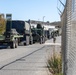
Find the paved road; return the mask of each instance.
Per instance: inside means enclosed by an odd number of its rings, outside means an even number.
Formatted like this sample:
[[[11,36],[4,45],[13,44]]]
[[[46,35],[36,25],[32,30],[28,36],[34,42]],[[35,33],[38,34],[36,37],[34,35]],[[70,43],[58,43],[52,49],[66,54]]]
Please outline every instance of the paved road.
[[[54,44],[53,42],[52,44],[52,40],[48,40],[46,43],[41,45],[42,44],[34,44],[29,46],[25,46],[24,48],[24,46],[20,46],[16,49],[4,49],[0,50],[0,75],[48,75],[49,73],[47,67],[46,69],[47,63],[47,61],[48,57],[52,55],[53,54],[53,50],[52,45],[54,45]],[[60,37],[58,37],[56,42],[55,45],[56,43],[59,44],[60,44]],[[59,46],[58,46],[54,48],[56,48],[57,49],[61,47]]]

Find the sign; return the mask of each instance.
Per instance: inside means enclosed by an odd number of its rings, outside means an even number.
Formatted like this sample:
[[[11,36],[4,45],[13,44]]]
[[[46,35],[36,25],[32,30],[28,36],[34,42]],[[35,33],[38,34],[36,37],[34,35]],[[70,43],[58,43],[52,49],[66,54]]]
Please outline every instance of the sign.
[[[12,20],[12,14],[6,14],[6,19],[10,21]]]

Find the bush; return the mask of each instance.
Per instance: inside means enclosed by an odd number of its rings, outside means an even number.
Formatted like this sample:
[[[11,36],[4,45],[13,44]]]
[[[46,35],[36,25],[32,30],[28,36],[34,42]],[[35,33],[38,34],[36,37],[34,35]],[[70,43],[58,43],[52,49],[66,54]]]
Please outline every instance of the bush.
[[[62,63],[61,56],[58,56],[56,55],[54,56],[49,59],[48,60],[48,68],[50,72],[54,75],[63,75],[61,74],[62,70]]]

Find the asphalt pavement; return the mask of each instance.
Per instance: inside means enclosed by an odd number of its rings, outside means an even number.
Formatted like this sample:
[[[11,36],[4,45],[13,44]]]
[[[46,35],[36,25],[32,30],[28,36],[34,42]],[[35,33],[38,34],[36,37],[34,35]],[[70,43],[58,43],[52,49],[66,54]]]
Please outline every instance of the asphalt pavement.
[[[10,48],[4,49],[0,49],[0,75],[49,75],[52,73],[49,73],[47,66],[47,61],[49,57],[53,55],[53,47],[55,47],[54,50],[55,48],[56,52],[60,52],[61,41],[61,37],[57,37],[56,40],[56,41],[54,44],[52,39],[45,42],[45,44],[37,44],[39,43],[27,46],[19,46],[18,48],[14,49],[8,49]]]

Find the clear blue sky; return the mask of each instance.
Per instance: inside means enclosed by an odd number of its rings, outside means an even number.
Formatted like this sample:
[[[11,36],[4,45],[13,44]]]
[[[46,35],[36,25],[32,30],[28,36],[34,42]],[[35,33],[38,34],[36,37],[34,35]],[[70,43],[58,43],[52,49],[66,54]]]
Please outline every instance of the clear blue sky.
[[[0,13],[5,13],[3,14],[11,13],[12,15],[12,19],[22,20],[26,20],[30,19],[33,20],[37,20],[42,21],[43,20],[43,16],[45,16],[44,20],[45,22],[48,21],[52,22],[55,21],[59,21],[60,19],[60,17],[57,11],[57,0],[0,0]]]

